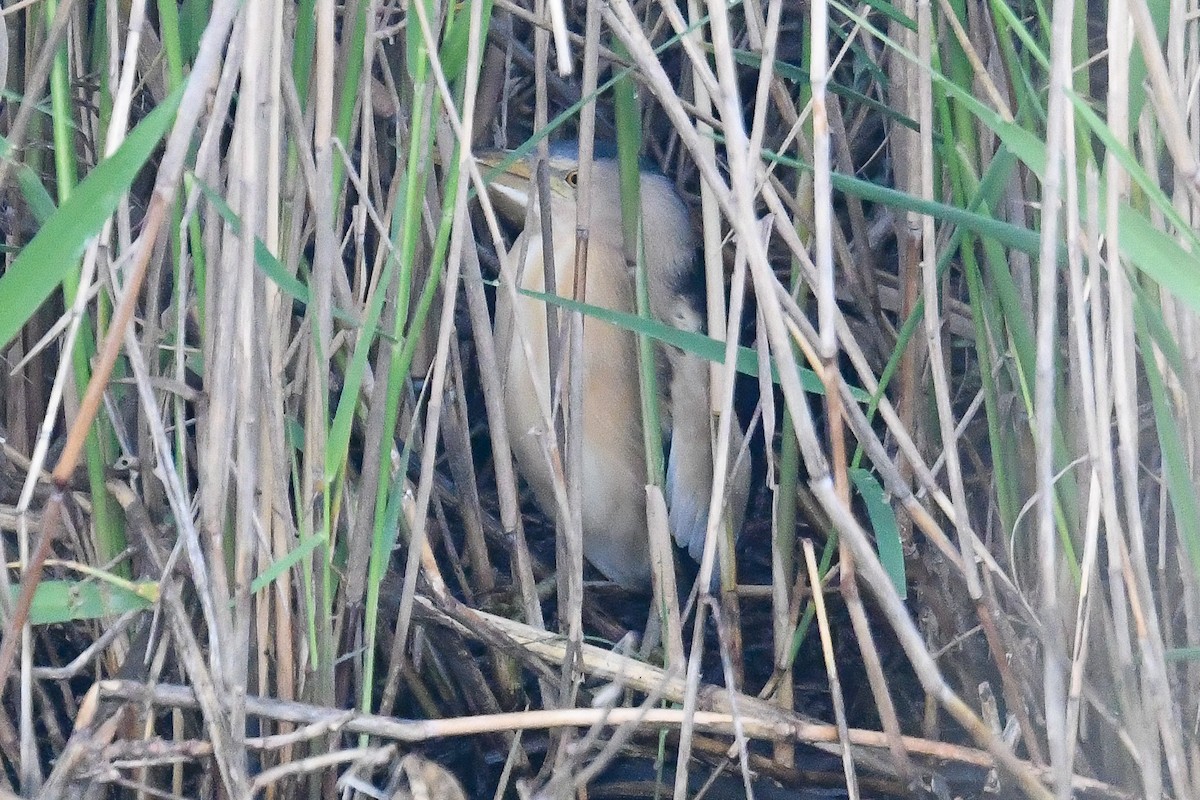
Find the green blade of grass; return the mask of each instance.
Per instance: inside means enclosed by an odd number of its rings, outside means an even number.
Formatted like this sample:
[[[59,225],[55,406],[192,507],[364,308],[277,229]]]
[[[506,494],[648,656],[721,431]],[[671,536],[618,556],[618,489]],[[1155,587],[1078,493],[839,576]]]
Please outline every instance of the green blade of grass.
[[[33,625],[43,625],[101,618],[121,614],[127,611],[151,608],[158,591],[158,583],[153,581],[143,581],[126,585],[103,581],[47,580],[40,583],[35,591],[28,621]],[[11,598],[15,603],[18,587],[13,585]]]
[[[569,298],[519,288],[519,293],[530,298],[555,305],[645,336],[718,364],[724,364],[724,343],[702,334],[681,330],[652,319],[575,301]],[[757,354],[749,347],[739,346],[736,366],[737,372],[756,378],[759,374]],[[801,380],[804,390],[814,394],[824,394],[823,384],[813,371],[801,368]],[[851,391],[857,402],[866,403],[870,400],[869,394],[859,387],[851,387]],[[771,378],[774,383],[778,383],[778,374],[772,363]]]
[[[7,346],[83,254],[90,239],[99,234],[105,222],[163,137],[173,118],[182,93],[180,89],[173,92],[136,127],[113,155],[96,166],[38,232],[0,279],[0,349]]]
[[[1142,359],[1149,389],[1162,460],[1163,477],[1173,513],[1176,533],[1183,544],[1185,553],[1195,575],[1200,578],[1200,503],[1183,443],[1186,437],[1179,427],[1176,410],[1167,387],[1164,367],[1181,375],[1185,369],[1185,361],[1163,319],[1160,309],[1145,291],[1135,286],[1134,307],[1137,340],[1143,353],[1156,352],[1162,356],[1163,366],[1156,357]]]
[[[902,544],[894,510],[886,497],[883,487],[869,470],[861,468],[851,468],[849,472],[850,478],[863,501],[876,538],[876,545],[880,560],[901,599],[907,599],[906,574]]]

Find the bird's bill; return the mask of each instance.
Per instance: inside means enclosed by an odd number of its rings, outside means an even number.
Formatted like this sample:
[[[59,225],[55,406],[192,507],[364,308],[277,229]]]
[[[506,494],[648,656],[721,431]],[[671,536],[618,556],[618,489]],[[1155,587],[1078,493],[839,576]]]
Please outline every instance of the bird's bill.
[[[513,222],[523,222],[533,193],[533,175],[531,163],[526,159],[514,156],[512,151],[497,150],[478,153],[475,157],[477,163],[484,168],[483,175],[490,196],[500,213]]]

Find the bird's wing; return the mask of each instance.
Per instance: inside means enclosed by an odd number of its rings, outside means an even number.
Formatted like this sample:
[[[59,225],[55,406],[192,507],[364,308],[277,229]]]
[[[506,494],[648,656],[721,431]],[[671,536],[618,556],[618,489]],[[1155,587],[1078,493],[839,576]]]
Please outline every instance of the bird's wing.
[[[678,544],[686,548],[694,559],[699,560],[704,545],[712,480],[712,454],[710,440],[710,415],[708,397],[708,368],[704,361],[688,353],[674,358],[669,390],[671,403],[671,435],[668,459],[667,487],[670,528]]]
[[[699,561],[703,552],[712,487],[713,469],[710,404],[709,399],[710,371],[708,361],[687,353],[677,353],[671,359],[673,369],[670,380],[671,432],[667,477],[670,528],[678,544],[686,548],[693,559]],[[747,501],[750,475],[747,460],[742,458],[726,486],[726,507],[731,510],[735,533],[740,529]],[[735,419],[731,435],[731,465],[741,449],[745,434]]]

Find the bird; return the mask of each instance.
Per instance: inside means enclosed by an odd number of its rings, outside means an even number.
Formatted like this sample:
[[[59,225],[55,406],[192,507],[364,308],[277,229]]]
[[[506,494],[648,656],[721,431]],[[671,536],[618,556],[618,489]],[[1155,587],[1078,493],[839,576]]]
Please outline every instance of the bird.
[[[582,525],[584,557],[609,580],[633,592],[646,592],[651,586],[651,562],[646,516],[646,473],[636,334],[602,320],[585,317],[582,350]],[[669,442],[666,483],[669,524],[676,542],[698,562],[703,551],[712,488],[713,458],[709,362],[695,355],[660,343],[655,359],[659,372],[659,407],[665,442]],[[502,285],[498,292],[493,323],[498,357],[503,365],[506,417],[510,445],[518,466],[542,509],[552,515],[557,507],[541,409],[550,405],[550,374],[546,302],[523,295],[515,296]],[[696,257],[687,207],[669,179],[654,170],[643,168],[639,177],[650,316],[683,331],[704,333],[703,271]],[[584,303],[617,311],[635,314],[635,281],[624,255],[619,170],[614,158],[595,158],[592,167]],[[530,159],[513,159],[506,150],[476,154],[477,162],[492,170],[488,192],[498,213],[514,225],[525,225],[507,253],[521,289],[546,292],[541,213]],[[554,146],[548,159],[550,228],[557,295],[574,297],[579,162],[575,147]],[[748,458],[737,458],[746,436],[735,418],[732,428],[726,507],[736,535],[746,512],[750,475]],[[534,363],[530,366],[522,338],[529,342]]]

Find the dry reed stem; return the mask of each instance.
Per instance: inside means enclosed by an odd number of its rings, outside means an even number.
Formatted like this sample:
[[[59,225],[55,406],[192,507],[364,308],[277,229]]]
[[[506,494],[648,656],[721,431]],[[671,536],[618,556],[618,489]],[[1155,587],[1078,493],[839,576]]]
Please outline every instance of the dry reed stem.
[[[833,649],[832,638],[824,600],[824,592],[819,588],[821,584],[814,548],[811,540],[806,538],[801,542],[809,583],[815,588],[812,595],[821,643],[822,654],[827,673],[839,739],[842,744],[842,760],[848,795],[853,800],[859,799],[857,774],[849,745],[850,741],[848,724],[846,719],[845,702]]]
[[[134,311],[155,240],[182,170],[181,141],[185,135],[189,136],[198,119],[200,108],[181,107],[161,164],[140,247],[120,302],[84,395],[52,477],[60,492],[77,464],[84,439],[98,411],[100,402]],[[206,29],[192,82],[183,96],[195,100],[197,92],[206,90],[211,74],[207,67],[217,65],[215,48],[223,39],[231,20],[229,3],[215,7],[213,24]],[[7,674],[16,651],[18,631],[23,630],[29,606],[21,599],[22,608],[14,609],[14,615],[8,622],[0,649],[0,676]],[[44,535],[36,553],[27,561],[28,567],[22,581],[22,596],[27,595],[30,603],[41,574],[41,567],[49,553],[51,538]],[[127,59],[124,79],[125,97],[118,109],[127,109],[133,59]],[[115,148],[124,126],[118,124],[110,132],[109,148]],[[28,756],[32,755],[30,736],[26,735],[22,750]],[[29,675],[31,664],[26,657],[22,670],[25,676]],[[0,165],[0,181],[4,175],[8,162],[4,160]],[[22,704],[29,709],[28,692],[24,690]],[[54,47],[43,52],[43,59],[53,55]],[[69,9],[70,3],[63,3],[59,9],[60,14]],[[27,643],[28,634],[20,634]],[[31,490],[27,487],[25,503]],[[0,677],[0,688],[5,681]]]
[[[582,708],[517,712],[443,719],[409,720],[340,710],[269,698],[247,697],[248,714],[302,726],[291,735],[254,741],[269,747],[279,747],[334,730],[411,743],[516,730],[537,730],[565,726],[581,728],[628,726],[634,724],[656,727],[680,728],[688,718],[681,709],[624,707],[589,709]],[[833,745],[832,752],[839,752],[841,737],[836,725],[787,720],[774,713],[761,717],[743,708],[737,720],[748,737],[772,741],[794,741],[820,746]],[[154,704],[181,709],[196,708],[195,694],[190,687],[162,683],[151,686],[138,682],[112,679],[97,683],[101,698]],[[906,736],[903,743],[911,753],[936,761],[947,761],[984,768],[995,764],[990,753],[949,743]],[[691,723],[709,733],[732,735],[736,718],[726,711],[695,711]],[[885,733],[849,728],[844,737],[854,747],[881,751],[889,747]],[[1075,789],[1098,791],[1113,797],[1129,797],[1104,784],[1076,777]],[[863,750],[856,750],[855,759],[860,763],[871,760]]]
[[[980,461],[968,437],[983,401],[980,391],[957,423],[952,416],[965,406],[952,396],[948,355],[939,352],[946,328],[957,316],[946,298],[947,283],[937,282],[932,271],[939,233],[927,219],[920,235],[900,242],[913,261],[926,266],[926,333],[938,424],[947,453],[931,465],[922,452],[922,431],[915,429],[909,406],[923,401],[914,379],[896,408],[884,402],[875,431],[850,393],[851,370],[860,384],[874,391],[871,361],[893,333],[855,336],[831,297],[833,257],[848,263],[854,256],[840,225],[846,225],[860,243],[866,237],[861,207],[839,222],[830,213],[828,180],[836,156],[839,169],[854,170],[839,102],[820,91],[827,70],[816,69],[813,205],[792,197],[786,178],[761,163],[759,148],[775,141],[766,112],[777,113],[791,126],[787,146],[804,153],[809,145],[801,136],[803,114],[796,111],[786,85],[770,67],[758,71],[754,100],[746,104],[736,97],[747,76],[745,65],[735,72],[729,37],[736,30],[714,9],[714,53],[704,52],[701,30],[689,33],[680,49],[681,69],[692,74],[694,106],[677,97],[682,90],[662,81],[663,74],[639,38],[650,25],[619,0],[602,9],[597,0],[588,3],[589,23],[585,38],[570,34],[571,43],[585,44],[583,95],[596,83],[599,14],[604,13],[620,37],[627,39],[643,78],[661,99],[686,151],[696,158],[705,217],[705,254],[712,333],[718,335],[735,324],[726,319],[722,257],[722,211],[740,250],[735,260],[734,290],[743,289],[748,268],[761,306],[759,354],[763,365],[775,354],[786,373],[793,347],[799,347],[827,385],[830,431],[822,436],[791,376],[784,375],[785,405],[797,422],[820,514],[841,532],[845,546],[840,578],[887,735],[843,728],[841,741],[873,748],[860,765],[887,772],[902,769],[905,748],[915,756],[952,752],[961,762],[993,765],[997,760],[1019,779],[1028,795],[1047,796],[1037,780],[1048,781],[1060,796],[1083,789],[1116,795],[1114,788],[1087,784],[1074,775],[1076,759],[1090,754],[1076,741],[1088,720],[1130,758],[1130,781],[1149,797],[1169,792],[1186,797],[1192,787],[1187,736],[1179,719],[1199,668],[1166,660],[1171,649],[1187,646],[1200,626],[1200,601],[1169,488],[1155,487],[1154,441],[1149,441],[1144,387],[1149,370],[1157,370],[1166,386],[1171,410],[1182,433],[1185,454],[1195,454],[1194,428],[1187,413],[1200,390],[1192,374],[1180,374],[1164,353],[1140,339],[1140,299],[1121,259],[1117,212],[1132,194],[1119,162],[1109,152],[1102,190],[1093,164],[1085,161],[1085,187],[1076,186],[1077,160],[1065,91],[1069,63],[1065,2],[1055,11],[1051,124],[1064,123],[1047,138],[1052,163],[1063,164],[1064,237],[1055,236],[1055,181],[1061,170],[1053,166],[1041,187],[1047,241],[1066,238],[1070,324],[1058,321],[1057,250],[1046,246],[1038,274],[1043,285],[1023,298],[1039,307],[1037,394],[1032,414],[1039,442],[1048,442],[1063,402],[1083,405],[1083,415],[1064,426],[1069,460],[1058,474],[1043,447],[1037,463],[1038,533],[1042,555],[1034,589],[1019,559],[1024,555],[1015,536],[1008,553],[994,538],[1000,531],[989,507],[969,506],[963,478],[974,480]],[[209,394],[171,398],[177,434],[172,442],[157,408],[163,402],[154,354],[159,321],[156,296],[132,309],[142,274],[147,286],[160,286],[159,265],[148,263],[182,167],[181,159],[164,163],[142,237],[130,243],[131,226],[126,206],[117,212],[116,253],[135,260],[134,280],[123,282],[127,292],[104,352],[109,365],[122,347],[128,352],[139,401],[142,451],[156,457],[162,489],[149,480],[141,498],[157,513],[164,501],[181,527],[179,554],[187,550],[208,641],[190,631],[200,628],[195,611],[182,606],[178,580],[165,574],[163,600],[169,638],[179,649],[183,675],[199,689],[203,719],[212,726],[212,749],[192,757],[216,757],[228,792],[252,780],[241,761],[245,749],[243,715],[258,715],[257,699],[239,700],[254,656],[258,694],[298,697],[304,664],[317,655],[337,658],[358,621],[340,616],[333,636],[315,654],[295,645],[289,636],[304,623],[287,571],[269,592],[248,598],[248,577],[284,557],[296,544],[294,523],[289,520],[297,506],[300,510],[300,532],[347,523],[353,566],[339,595],[318,603],[340,615],[360,596],[371,521],[362,509],[374,509],[379,464],[376,473],[348,476],[330,520],[304,516],[322,512],[319,493],[332,490],[317,473],[324,464],[326,409],[311,404],[328,404],[329,384],[342,367],[332,361],[338,347],[373,334],[334,326],[327,313],[332,307],[361,309],[376,290],[382,259],[388,257],[388,225],[396,206],[400,165],[394,175],[381,174],[389,160],[375,135],[382,122],[368,102],[361,105],[349,142],[333,141],[336,70],[315,102],[310,98],[307,118],[287,68],[282,15],[266,18],[247,8],[227,52],[198,155],[197,174],[210,186],[223,187],[230,206],[243,218],[240,238],[218,222],[204,225],[193,246],[203,247],[209,263],[209,317],[203,345]],[[451,455],[455,484],[474,484],[469,425],[462,389],[468,383],[448,326],[456,303],[456,269],[462,268],[490,421],[503,531],[515,539],[512,545],[515,584],[520,588],[523,612],[531,622],[542,624],[531,559],[524,541],[511,458],[508,454],[499,378],[479,266],[468,243],[475,237],[457,197],[454,247],[438,326],[438,355],[432,366],[431,401],[424,415],[425,437],[421,480],[413,487],[416,501],[406,504],[413,530],[439,523],[447,545],[436,562],[428,541],[412,543],[403,629],[411,618],[452,625],[434,613],[431,601],[468,626],[453,626],[454,635],[429,627],[397,641],[384,694],[390,704],[403,680],[431,714],[441,699],[415,667],[425,668],[436,657],[470,660],[459,635],[480,637],[491,662],[491,672],[468,664],[472,669],[438,675],[455,680],[443,697],[458,702],[466,692],[498,708],[510,699],[493,683],[502,663],[518,663],[541,680],[546,710],[530,714],[551,713],[560,702],[562,717],[484,715],[433,730],[459,730],[468,736],[496,729],[476,730],[471,725],[592,728],[602,718],[610,725],[625,725],[620,737],[653,726],[678,726],[683,731],[681,754],[697,744],[694,730],[734,733],[738,728],[778,743],[777,760],[788,760],[788,746],[797,741],[838,742],[839,730],[803,728],[785,691],[776,698],[782,709],[700,684],[696,667],[702,649],[699,635],[692,646],[689,681],[641,670],[630,661],[581,647],[583,607],[578,579],[569,584],[560,606],[572,646],[533,642],[534,633],[455,605],[439,571],[457,556],[442,506],[445,479],[435,474],[434,456]],[[937,662],[912,626],[910,612],[892,594],[849,507],[844,438],[847,423],[884,482],[910,519],[950,564],[943,575],[962,575],[1000,678],[1008,710],[1019,718],[1029,765],[998,742],[996,724],[985,724],[950,690],[945,662]],[[1145,4],[1134,0],[1135,33],[1148,61],[1153,105],[1136,121],[1140,157],[1152,180],[1164,180],[1150,143],[1161,135],[1177,157],[1176,202],[1186,212],[1196,195],[1196,166],[1187,140],[1190,113],[1183,78],[1190,73],[1184,51],[1185,26],[1172,26],[1165,45],[1150,40]],[[940,752],[936,744],[899,737],[855,587],[857,578],[877,599],[927,690],[992,754],[962,748]],[[315,214],[319,257],[313,287],[324,287],[325,309],[313,304],[298,327],[290,300],[256,272],[250,250],[258,234],[295,275],[306,242],[311,241]],[[686,701],[684,710],[651,710],[638,727],[635,709],[575,710],[571,679],[581,674],[609,676],[620,684]],[[330,753],[276,772],[272,765],[254,781],[255,789],[285,774],[342,763],[356,753],[335,751],[331,733],[351,731],[340,719],[279,720],[279,736],[267,737],[285,762],[296,744],[315,737],[330,737]],[[1122,0],[1111,7],[1107,119],[1119,141],[1129,144],[1128,34]],[[489,555],[482,537],[487,523],[480,498],[468,490],[456,503],[469,528],[472,566],[468,571],[453,563],[447,576],[472,604],[488,601]],[[815,327],[769,271],[760,216],[764,204],[777,223],[776,243],[781,243],[806,280],[815,281],[821,298]],[[1088,487],[1080,494],[1081,583],[1066,577],[1050,509],[1060,481]],[[803,598],[794,588],[782,549],[772,575],[778,674],[771,680],[789,687],[786,641],[795,631]],[[35,708],[39,708],[52,737],[56,734],[45,686],[31,682],[65,675],[58,667],[32,669],[32,647],[24,647],[21,760],[32,765],[37,757],[30,734]],[[992,105],[1007,119],[1000,93],[1012,89],[993,77],[990,44],[973,13],[967,31],[940,5]],[[319,429],[309,438],[303,456],[311,491],[295,504],[290,495],[285,432],[296,401],[308,393],[306,422]],[[781,17],[780,4],[747,7],[744,34],[753,50],[768,60],[786,20]],[[367,367],[362,404],[373,415],[361,429],[369,443],[381,434],[389,346]],[[188,476],[186,403],[211,402],[198,485]],[[17,627],[38,580],[39,558],[25,558],[23,592],[15,615],[9,615],[0,655],[0,674],[10,669]],[[177,296],[174,352],[171,356],[178,387],[186,387],[185,344],[188,340],[188,266]],[[568,430],[562,452],[561,502],[568,514],[577,515],[579,442]],[[1170,333],[1186,348],[1194,322],[1185,302],[1165,295],[1154,300]],[[741,620],[716,613],[728,686],[735,687],[738,665],[730,654],[740,652]],[[1023,205],[1037,198],[1032,177],[1014,182],[997,217],[1032,219]],[[659,591],[666,596],[669,664],[677,665],[684,659],[678,604],[669,588]],[[921,113],[924,134],[907,146],[895,139],[893,152],[927,167],[932,157],[928,106]],[[578,786],[604,758],[588,761],[595,750],[565,761],[552,786]],[[357,203],[340,218],[350,194],[332,194],[329,178],[333,148],[339,148]],[[1008,332],[992,329],[995,319],[981,320],[999,370],[1012,370]],[[713,411],[726,423],[730,414],[729,370],[713,365],[711,385],[724,388],[713,395]],[[118,93],[120,103],[132,99],[129,81],[139,67],[135,36],[127,40]],[[1042,687],[1029,681],[1030,670],[1015,655],[1038,639],[1044,657]],[[83,736],[71,740],[47,787],[61,787],[65,775],[77,765]],[[367,60],[383,69],[399,115],[402,92],[397,90],[373,37],[375,18],[370,19]],[[912,8],[920,18],[922,63],[928,64],[933,42],[928,1]],[[200,97],[192,91],[201,82],[211,84],[216,62],[210,39],[189,90],[192,101]],[[84,287],[75,308],[60,324],[71,343],[93,293]],[[474,137],[469,103],[449,112],[457,137]],[[712,138],[715,134],[729,137],[729,181],[722,179]],[[569,86],[540,69],[539,105]],[[657,24],[683,31],[687,24],[677,8],[665,0]],[[71,434],[75,437],[54,480],[74,471],[83,422]],[[235,571],[225,573],[225,544],[215,534],[230,525],[239,535],[232,541]],[[850,282],[851,295],[868,308],[878,295],[867,280]],[[95,413],[108,378],[101,363],[84,417]],[[567,30],[560,14],[551,25],[535,18],[558,36],[557,56],[566,55]],[[910,194],[934,199],[929,171],[908,185]],[[776,410],[770,397],[761,412],[769,442],[777,428]],[[36,523],[55,525],[64,497],[57,494]],[[271,108],[272,122],[263,131],[252,131],[256,104]],[[103,750],[126,770],[138,766],[120,745]],[[189,202],[179,253],[184,264],[196,195]],[[577,552],[562,559],[565,578],[577,579],[581,565]],[[82,137],[94,139],[100,115],[83,112]],[[434,183],[425,201],[426,227],[438,219]],[[921,95],[928,98],[927,70],[904,77],[899,71],[894,85],[926,81]],[[294,162],[279,151],[284,126],[295,140]],[[795,227],[817,214],[816,239],[809,242]],[[125,322],[136,312],[156,318],[147,319],[140,338]],[[41,456],[30,464],[25,507],[37,481]],[[852,368],[842,375],[831,343],[836,338]],[[128,509],[139,489],[112,484]],[[192,497],[205,504],[199,533],[192,522]],[[415,590],[417,567],[429,578],[428,600]],[[727,458],[728,425],[720,426],[716,435],[720,456]],[[434,20],[420,19],[418,10],[408,24],[422,24],[424,36],[434,38]],[[250,632],[275,626],[270,642],[265,635],[249,650]],[[718,715],[695,710],[724,703],[739,714]],[[375,265],[367,264],[368,237],[379,236]],[[118,627],[88,648],[100,653],[121,629]],[[511,765],[529,761],[513,736]],[[915,494],[896,459],[908,461],[916,480]],[[455,405],[444,405],[444,382],[449,369]],[[480,175],[466,162],[460,192],[469,178],[477,188]],[[581,116],[581,138],[590,143],[590,109]],[[213,354],[238,353],[224,373]],[[662,526],[656,526],[661,561],[669,557]],[[168,154],[178,158],[182,139],[177,125]],[[435,79],[449,105],[447,81],[435,63]],[[1050,745],[1049,772],[1039,769],[1043,742]],[[267,297],[265,322],[249,299]],[[58,412],[47,413],[42,454]],[[28,354],[20,369],[37,370],[37,352]],[[703,568],[711,570],[716,560],[716,543],[709,548]],[[1147,216],[1162,230],[1169,226],[1155,208]],[[317,577],[332,560],[322,557],[310,568]],[[234,159],[222,157],[222,141],[234,142]],[[184,792],[181,768],[172,777],[176,794]],[[182,713],[175,712],[177,738],[185,737]],[[698,604],[699,629],[713,608]],[[388,748],[360,751],[357,755],[382,757]],[[480,52],[470,56],[468,74],[475,75]],[[960,534],[957,546],[946,537],[947,524]],[[561,668],[561,692],[547,667]],[[648,501],[661,517],[661,499],[652,493]],[[567,377],[568,393],[579,390],[576,375]],[[193,128],[205,104],[194,102]],[[687,9],[689,21],[700,14],[696,2]],[[321,52],[322,69],[331,64],[329,50]],[[710,94],[722,120],[711,119]],[[75,538],[61,538],[61,547],[77,547]],[[58,379],[54,391],[61,397],[66,378]],[[39,550],[47,553],[51,537],[44,535]],[[497,222],[489,212],[487,223],[494,236]],[[268,169],[256,173],[251,167],[264,160]],[[282,165],[294,163],[295,170],[282,176]],[[100,725],[115,725],[116,716],[102,718]],[[27,105],[37,76],[25,88]],[[332,5],[320,5],[323,14],[337,13]],[[1022,256],[1014,253],[1013,270],[1019,270]],[[327,27],[323,47],[335,42]],[[195,700],[180,702],[178,709],[195,707]],[[1039,717],[1045,710],[1049,724],[1043,729]],[[461,148],[459,159],[469,159],[469,148]],[[185,457],[173,464],[176,446]],[[807,194],[803,176],[796,191]],[[410,135],[398,124],[398,138]],[[807,258],[815,240],[815,261]],[[557,413],[544,409],[548,423]]]
[[[859,558],[872,559],[871,568],[879,571],[868,584],[884,605],[895,603],[888,615],[923,683],[980,742],[985,742],[1006,768],[1017,776],[1032,795],[1048,796],[1035,777],[1017,761],[1008,748],[986,729],[970,709],[951,691],[924,650],[924,646],[866,544],[865,535],[850,515],[842,512],[840,501],[828,494],[826,461],[816,438],[806,402],[799,388],[795,364],[789,357],[778,359],[782,388],[790,408],[798,421],[797,431],[815,491],[844,537],[851,530],[856,537],[855,546]],[[780,308],[771,288],[777,283],[767,269],[764,251],[753,234],[754,211],[744,193],[725,194],[728,190],[712,165],[698,164],[704,179],[718,191],[722,206],[747,252],[772,348],[777,353],[788,353],[787,338],[783,328]],[[695,144],[695,132],[679,104],[672,105],[673,91],[626,4],[614,1],[606,14],[612,27],[624,41],[649,78],[651,85],[689,147]],[[732,182],[750,185],[750,165],[744,160],[747,143],[727,126]],[[726,30],[715,23],[724,19],[724,8],[710,4],[714,35],[718,48],[718,67],[724,67],[731,88],[733,81],[731,57],[721,57],[720,48]],[[726,120],[740,118],[728,89],[723,92]],[[694,654],[689,669],[690,686],[695,687],[697,660]],[[695,707],[695,688],[685,697],[685,711]],[[681,760],[688,756],[686,735],[680,745]],[[677,774],[676,800],[680,800],[682,785]]]

